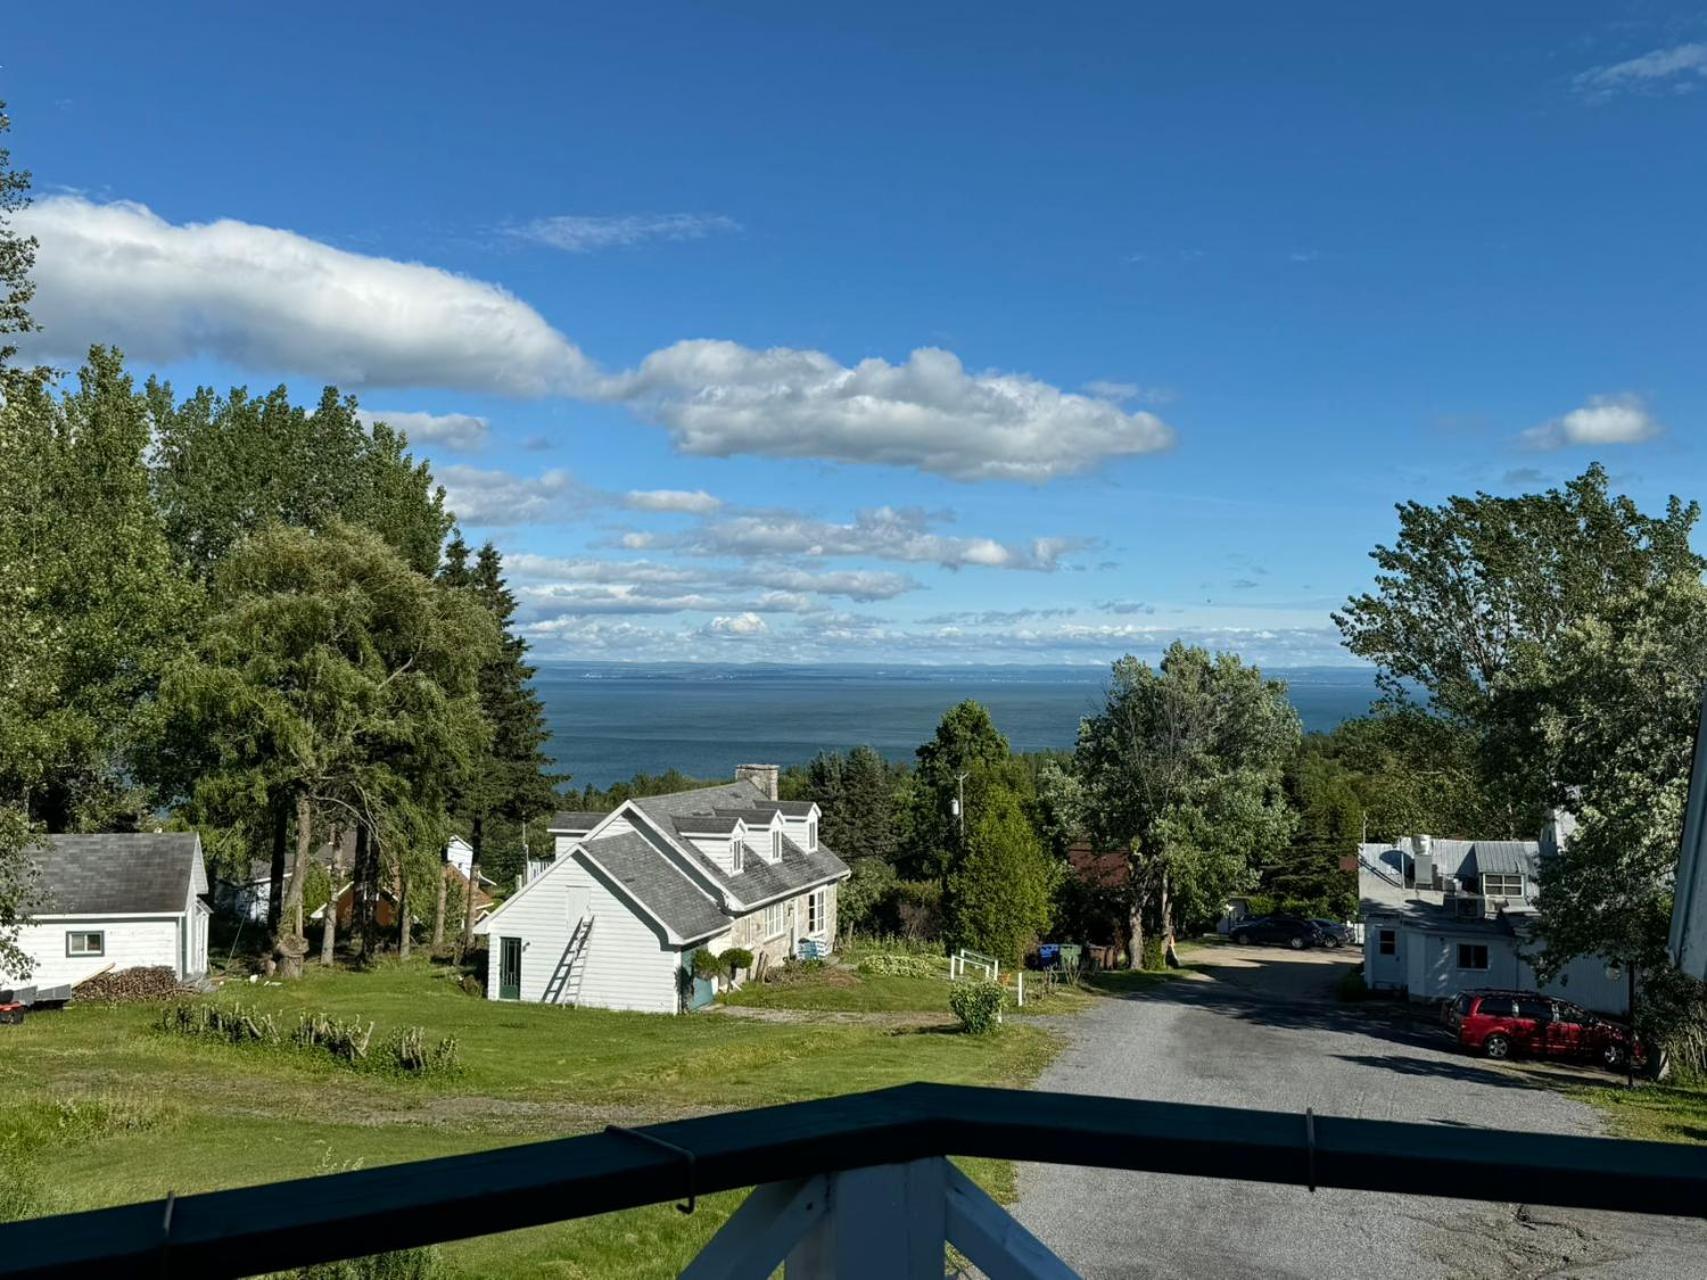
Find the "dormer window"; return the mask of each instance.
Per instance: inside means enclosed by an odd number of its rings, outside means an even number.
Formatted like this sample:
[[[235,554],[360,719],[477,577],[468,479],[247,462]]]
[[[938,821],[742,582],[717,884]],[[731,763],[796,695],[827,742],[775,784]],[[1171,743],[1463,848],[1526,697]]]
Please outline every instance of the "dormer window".
[[[744,842],[737,836],[731,838],[730,844],[731,866],[734,873],[741,873],[743,866]]]
[[[815,819],[808,822],[807,843],[807,847],[809,851],[816,851],[818,846],[818,827],[817,822]]]
[[[777,862],[781,861],[783,850],[783,836],[780,829],[774,829],[771,833],[772,855],[772,861]]]
[[[1523,877],[1519,874],[1484,874],[1481,878],[1481,888],[1483,896],[1491,898],[1503,898],[1514,899],[1523,897]]]

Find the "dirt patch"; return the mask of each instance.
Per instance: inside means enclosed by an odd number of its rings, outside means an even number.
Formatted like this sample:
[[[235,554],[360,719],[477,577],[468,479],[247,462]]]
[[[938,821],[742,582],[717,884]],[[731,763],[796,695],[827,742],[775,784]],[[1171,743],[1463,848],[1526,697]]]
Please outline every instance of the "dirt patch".
[[[860,1025],[889,1029],[953,1025],[956,1020],[952,1014],[931,1012],[824,1011],[723,1005],[716,1005],[714,1011],[724,1016],[764,1022],[791,1024],[827,1024]]]

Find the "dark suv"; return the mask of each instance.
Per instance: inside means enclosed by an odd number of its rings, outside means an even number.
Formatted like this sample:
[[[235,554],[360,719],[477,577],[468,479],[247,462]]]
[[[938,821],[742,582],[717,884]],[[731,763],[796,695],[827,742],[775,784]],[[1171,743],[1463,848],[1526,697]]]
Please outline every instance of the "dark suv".
[[[1446,1007],[1445,1020],[1463,1047],[1495,1059],[1506,1059],[1515,1054],[1592,1058],[1613,1069],[1623,1066],[1633,1040],[1627,1028],[1594,1015],[1573,1004],[1526,990],[1475,990],[1463,992]],[[1645,1048],[1638,1038],[1633,1041],[1636,1065],[1645,1062]]]
[[[1251,917],[1239,921],[1230,928],[1228,936],[1232,942],[1243,945],[1252,943],[1285,945],[1294,950],[1300,950],[1321,944],[1323,938],[1320,929],[1313,921],[1297,917],[1275,915]]]

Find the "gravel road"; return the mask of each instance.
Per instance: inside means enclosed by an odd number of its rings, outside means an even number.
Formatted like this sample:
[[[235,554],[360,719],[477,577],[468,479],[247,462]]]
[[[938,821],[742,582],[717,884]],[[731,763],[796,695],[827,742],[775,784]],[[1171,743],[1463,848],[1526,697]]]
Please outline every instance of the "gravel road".
[[[1303,1280],[1586,1277],[1632,1280],[1707,1276],[1707,1224],[1682,1220],[1328,1190],[1033,1165],[1021,1167],[1019,1219],[1086,1278],[1281,1277]],[[1073,1042],[1038,1083],[1040,1089],[1348,1116],[1590,1135],[1603,1132],[1597,1112],[1546,1087],[1546,1077],[1572,1075],[1577,1069],[1548,1063],[1498,1067],[1460,1054],[1435,1024],[1337,1004],[1332,990],[1350,961],[1331,954],[1227,947],[1214,949],[1198,976],[1169,983],[1142,996],[1105,1002],[1062,1025]]]

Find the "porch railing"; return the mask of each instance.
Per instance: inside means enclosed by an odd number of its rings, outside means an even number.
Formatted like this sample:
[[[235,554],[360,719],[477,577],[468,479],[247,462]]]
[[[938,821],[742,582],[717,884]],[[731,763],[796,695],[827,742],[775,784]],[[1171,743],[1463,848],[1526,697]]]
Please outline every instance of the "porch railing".
[[[750,1196],[685,1274],[696,1277],[764,1277],[786,1262],[790,1278],[871,1275],[941,1278],[944,1241],[950,1241],[992,1277],[1070,1276],[1053,1255],[946,1163],[949,1155],[985,1157],[1285,1184],[1316,1190],[1347,1189],[1707,1218],[1707,1148],[1045,1093],[917,1084],[872,1093],[724,1114],[426,1161],[20,1222],[0,1228],[0,1277],[231,1277],[535,1226],[677,1199],[688,1209],[700,1195],[749,1186],[758,1170],[773,1180]],[[1110,1193],[1110,1213],[1142,1213]]]

